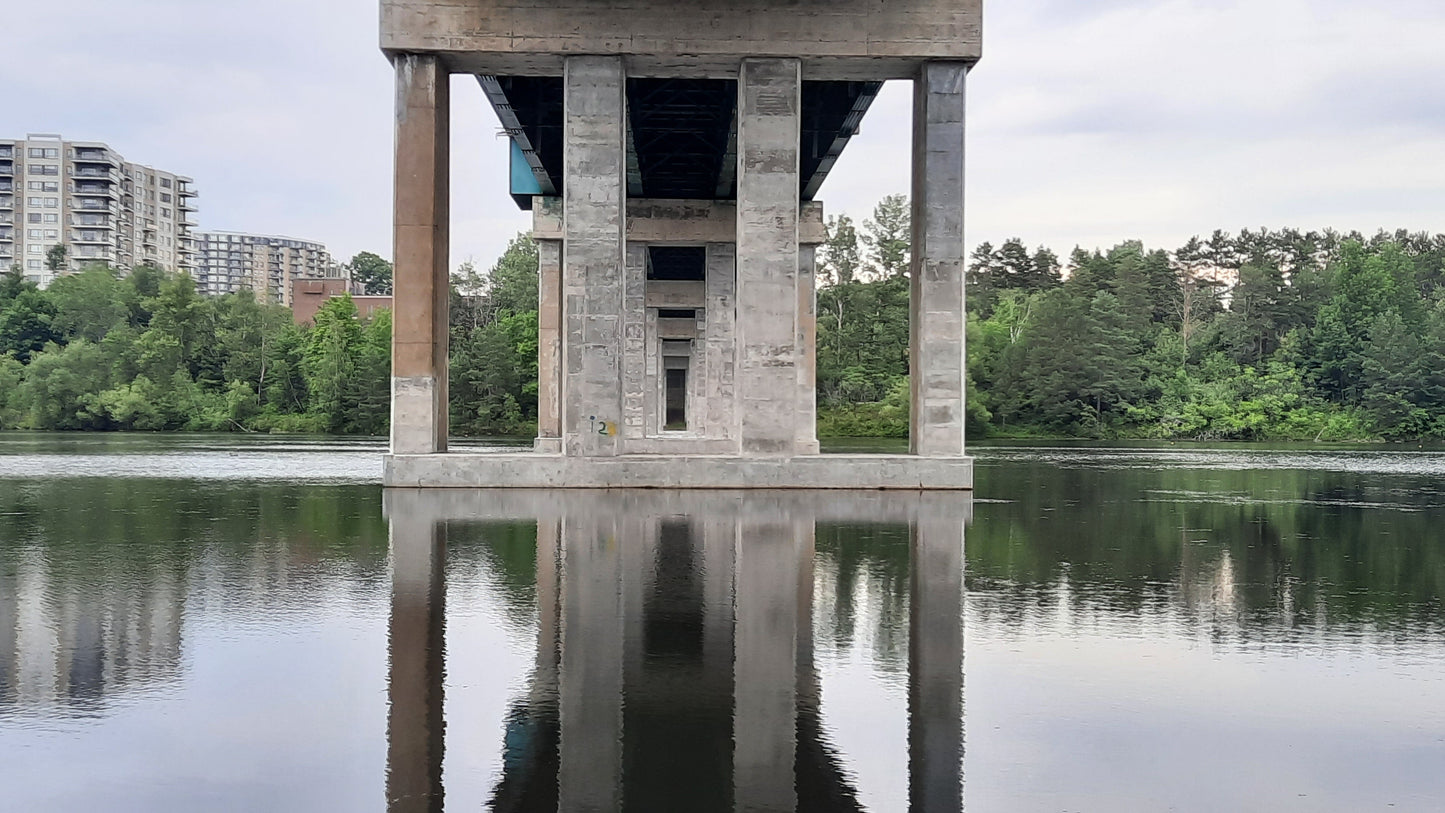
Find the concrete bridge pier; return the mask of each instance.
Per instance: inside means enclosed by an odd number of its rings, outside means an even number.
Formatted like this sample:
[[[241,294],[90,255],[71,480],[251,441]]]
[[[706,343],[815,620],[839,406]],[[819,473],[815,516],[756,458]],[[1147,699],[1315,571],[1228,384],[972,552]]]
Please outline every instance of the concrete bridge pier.
[[[396,88],[394,274],[394,300],[391,453],[429,455],[448,451],[449,155],[450,74],[437,56],[406,54],[395,57]]]
[[[533,3],[514,0],[381,0],[381,42],[396,71],[395,313],[392,448],[383,468],[386,485],[428,487],[972,489],[972,462],[965,454],[964,149],[966,75],[982,54],[979,0],[840,0],[815,9],[793,4],[586,0]],[[816,247],[826,241],[819,192],[887,80],[911,80],[915,91],[912,158],[913,244],[910,303],[911,441],[907,455],[821,455],[817,435]],[[539,249],[538,433],[531,454],[442,454],[447,452],[448,77],[455,72],[475,76],[512,143],[512,201],[531,212]]]

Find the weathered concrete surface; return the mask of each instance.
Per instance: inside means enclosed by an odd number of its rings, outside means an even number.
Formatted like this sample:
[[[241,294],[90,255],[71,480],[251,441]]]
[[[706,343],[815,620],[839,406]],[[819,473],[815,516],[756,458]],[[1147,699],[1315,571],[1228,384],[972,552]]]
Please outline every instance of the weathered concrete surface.
[[[449,79],[436,57],[406,55],[395,58],[396,108],[394,216],[395,271],[391,447],[395,453],[420,454],[446,451],[448,439],[447,389],[448,385],[449,114]]]
[[[442,455],[389,455],[384,458],[383,484],[389,487],[499,488],[575,488],[592,489],[633,488],[734,489],[840,489],[965,490],[973,488],[973,460],[967,457],[924,457],[909,455],[824,455],[754,458],[714,455],[630,455],[606,457],[574,457],[534,454],[452,454]]]
[[[735,336],[736,282],[736,246],[729,242],[707,243],[705,281],[706,312],[709,328],[705,349],[707,369],[711,372],[711,383],[706,400],[706,420],[710,435],[729,441],[731,452],[735,454],[741,450],[738,444],[739,428],[736,413],[737,396],[736,392],[737,344]]]
[[[981,55],[982,0],[799,0],[787,4],[769,0],[735,0],[726,4],[670,0],[558,0],[546,4],[519,0],[381,0],[381,47],[388,52],[440,52],[455,71],[511,75],[559,75],[566,54],[627,55],[632,76],[692,75],[733,77],[739,58],[793,56],[803,59],[808,78],[871,80],[912,78],[919,60],[977,61]]]
[[[566,140],[563,261],[564,331],[563,447],[571,455],[614,455],[620,453],[623,400],[621,369],[624,253],[625,147],[625,79],[621,57],[575,56],[566,60],[564,130]]]
[[[808,245],[800,245],[797,285],[797,405],[794,419],[795,433],[795,448],[798,454],[818,454],[820,447],[816,431],[817,408],[816,395],[816,355],[817,335],[816,312],[816,247]]]
[[[558,240],[538,240],[537,244],[539,257],[539,295],[538,396],[539,406],[537,451],[561,453],[562,328],[563,312],[561,261],[562,243]]]
[[[801,65],[797,59],[744,60],[739,78],[738,129],[737,324],[738,361],[737,390],[742,455],[792,455],[797,452],[795,427],[798,385],[797,315],[799,256],[799,161],[801,130]]]
[[[641,438],[646,434],[647,424],[646,408],[649,379],[647,372],[647,308],[646,303],[648,284],[647,275],[647,250],[645,245],[629,242],[626,247],[626,261],[624,267],[624,282],[621,341],[623,388],[622,436],[624,448],[634,439]]]
[[[913,243],[910,310],[911,354],[911,450],[918,455],[964,455],[965,401],[965,253],[963,223],[964,204],[965,65],[961,63],[929,63],[915,82],[913,187],[912,206]]]
[[[700,245],[710,243],[734,243],[737,235],[737,208],[735,203],[726,201],[628,199],[627,204],[627,241],[655,245]],[[533,220],[533,238],[539,240],[561,240],[565,238],[563,208],[559,198],[534,197]],[[826,242],[823,204],[816,201],[802,203],[799,215],[799,243],[805,245],[820,245]]]

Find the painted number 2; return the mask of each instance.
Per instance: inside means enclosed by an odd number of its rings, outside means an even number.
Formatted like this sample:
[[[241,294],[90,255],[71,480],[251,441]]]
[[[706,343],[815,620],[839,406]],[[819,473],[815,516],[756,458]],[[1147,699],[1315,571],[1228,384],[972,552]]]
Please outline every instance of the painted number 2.
[[[616,424],[612,422],[599,420],[594,416],[589,416],[593,432],[598,435],[603,436],[614,436],[616,433]]]

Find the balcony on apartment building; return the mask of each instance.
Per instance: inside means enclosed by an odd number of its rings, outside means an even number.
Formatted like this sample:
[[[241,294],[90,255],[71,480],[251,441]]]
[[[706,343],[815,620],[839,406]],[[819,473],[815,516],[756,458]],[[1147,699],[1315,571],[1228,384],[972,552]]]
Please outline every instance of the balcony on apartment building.
[[[13,197],[9,195],[0,195],[0,209],[13,209]]]
[[[177,178],[176,186],[177,196],[184,198],[193,198],[199,195],[192,185],[194,181],[188,178]]]
[[[120,173],[116,170],[105,167],[89,164],[83,164],[77,163],[70,174],[75,178],[108,183],[118,183],[121,179]]]
[[[118,168],[120,164],[117,158],[108,149],[84,147],[78,147],[73,150],[75,163],[96,164],[102,164]]]
[[[14,242],[14,233],[13,229],[4,228],[0,228],[0,242]]]
[[[117,198],[117,193],[105,182],[87,181],[81,183],[73,184],[72,191],[78,195],[86,195],[103,196],[109,199],[113,200]]]
[[[15,174],[13,161],[9,160],[0,160],[0,176],[12,176]]]
[[[0,192],[13,192],[15,188],[14,182],[6,179],[0,179]]]
[[[70,241],[78,245],[85,244],[98,244],[111,245],[112,239],[107,231],[85,229],[83,230],[72,230],[70,233]]]

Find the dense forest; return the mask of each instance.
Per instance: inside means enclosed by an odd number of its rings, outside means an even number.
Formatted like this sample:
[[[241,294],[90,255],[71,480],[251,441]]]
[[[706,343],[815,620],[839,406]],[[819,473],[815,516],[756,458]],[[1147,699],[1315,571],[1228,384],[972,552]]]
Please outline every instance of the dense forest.
[[[1330,440],[1445,438],[1445,235],[1401,232],[1372,234],[1258,230],[1198,237],[1170,252],[1127,241],[1106,251],[1075,249],[1064,263],[1047,248],[1028,249],[1020,239],[977,246],[968,268],[969,431],[971,435]],[[312,325],[296,326],[288,310],[256,301],[249,292],[202,298],[189,278],[144,266],[126,275],[95,265],[39,291],[16,271],[0,277],[0,428],[385,433],[388,417],[390,315],[361,320],[348,297],[327,303]],[[905,197],[886,197],[859,227],[845,215],[831,219],[820,257],[818,307],[819,435],[904,437],[908,427],[909,205]],[[490,270],[464,263],[453,276],[450,319],[452,424],[455,435],[529,435],[536,419],[537,253],[529,237],[519,236]],[[390,266],[365,252],[351,263],[373,292],[390,290]]]

